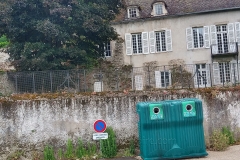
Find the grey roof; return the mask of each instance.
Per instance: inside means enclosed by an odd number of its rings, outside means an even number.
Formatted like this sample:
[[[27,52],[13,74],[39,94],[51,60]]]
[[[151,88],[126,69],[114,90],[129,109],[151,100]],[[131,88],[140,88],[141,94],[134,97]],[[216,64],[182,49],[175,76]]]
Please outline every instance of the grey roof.
[[[126,7],[131,6],[138,6],[140,9],[139,15],[140,13],[140,19],[145,18],[151,18],[152,4],[156,2],[163,2],[165,3],[168,14],[167,16],[180,15],[196,13],[207,12],[234,9],[240,9],[240,0],[125,0]],[[126,9],[122,11],[122,12],[116,19],[116,21],[122,21],[127,20],[127,14]]]

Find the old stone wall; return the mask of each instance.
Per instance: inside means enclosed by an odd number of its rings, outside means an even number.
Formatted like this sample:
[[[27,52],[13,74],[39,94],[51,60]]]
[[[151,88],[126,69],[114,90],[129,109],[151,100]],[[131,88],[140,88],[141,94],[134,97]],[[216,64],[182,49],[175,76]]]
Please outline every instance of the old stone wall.
[[[92,140],[92,134],[94,133],[93,124],[97,119],[102,119],[106,121],[107,125],[113,127],[117,136],[118,143],[123,144],[133,138],[138,138],[138,116],[136,112],[136,107],[137,102],[146,101],[157,101],[165,99],[175,99],[183,97],[195,97],[201,99],[203,102],[204,120],[204,126],[206,141],[208,142],[209,136],[213,130],[220,128],[224,126],[229,126],[234,131],[235,135],[239,137],[240,119],[240,112],[239,93],[220,93],[214,100],[210,101],[197,94],[166,96],[150,93],[143,92],[135,95],[118,95],[109,97],[105,96],[98,96],[94,95],[90,96],[52,99],[50,100],[41,98],[37,100],[16,100],[6,99],[0,103],[0,150],[6,150],[7,146],[9,148],[19,145],[23,147],[27,147],[31,146],[40,148],[47,144],[50,144],[59,147],[65,145],[67,140],[72,139],[75,143],[78,138],[80,138],[84,141]]]

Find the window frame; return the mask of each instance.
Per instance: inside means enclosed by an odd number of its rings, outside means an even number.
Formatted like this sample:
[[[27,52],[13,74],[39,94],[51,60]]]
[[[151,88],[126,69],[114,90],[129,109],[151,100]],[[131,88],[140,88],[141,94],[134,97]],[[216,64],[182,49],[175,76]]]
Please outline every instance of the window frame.
[[[219,73],[220,83],[230,83],[231,81],[231,69],[230,62],[220,62],[218,63],[219,67]]]
[[[205,47],[204,40],[204,28],[202,27],[192,27],[193,36],[192,34],[193,38],[192,36],[193,40],[193,47],[194,49],[203,48]],[[202,46],[201,46],[200,31],[201,29],[202,31]],[[195,29],[197,33],[196,34],[197,37],[195,37],[194,31]],[[195,40],[197,40],[197,48],[196,45]]]
[[[163,9],[164,5],[161,3],[156,3],[153,5],[154,9],[154,15],[157,16],[163,15]],[[162,12],[158,13],[159,9],[161,11]]]
[[[111,45],[110,41],[104,44],[104,53],[105,55],[103,56],[107,57],[111,57],[112,56]]]
[[[155,49],[156,53],[161,52],[167,52],[167,44],[166,35],[166,31],[164,30],[159,30],[161,31],[156,31],[154,32],[155,44]],[[157,34],[159,34],[159,40],[157,40]],[[164,33],[164,38],[163,40],[162,33]],[[165,48],[163,47],[165,44]],[[157,49],[160,48],[160,50]],[[164,48],[165,50],[162,49]]]
[[[142,37],[142,33],[132,33],[131,36],[132,46],[131,44],[132,50],[132,54],[135,55],[139,54],[143,54],[143,46]],[[135,50],[134,51],[135,47],[137,52],[134,52]],[[134,46],[135,44],[136,46],[136,47]],[[135,36],[135,41],[134,39]]]
[[[128,18],[131,18],[129,19],[134,18],[140,17],[139,16],[139,11],[137,6],[131,6],[133,7],[128,7],[127,11],[128,13]],[[135,15],[134,17],[132,12],[134,12],[132,10],[136,11],[135,12],[134,16]]]

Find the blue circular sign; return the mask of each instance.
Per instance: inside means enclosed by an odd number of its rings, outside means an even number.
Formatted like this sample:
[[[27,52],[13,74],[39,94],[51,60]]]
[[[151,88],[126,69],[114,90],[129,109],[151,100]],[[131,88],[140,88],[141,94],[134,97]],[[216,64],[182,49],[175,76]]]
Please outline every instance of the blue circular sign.
[[[106,130],[107,126],[105,121],[100,119],[98,121],[97,119],[94,123],[94,130],[97,132],[104,132]]]

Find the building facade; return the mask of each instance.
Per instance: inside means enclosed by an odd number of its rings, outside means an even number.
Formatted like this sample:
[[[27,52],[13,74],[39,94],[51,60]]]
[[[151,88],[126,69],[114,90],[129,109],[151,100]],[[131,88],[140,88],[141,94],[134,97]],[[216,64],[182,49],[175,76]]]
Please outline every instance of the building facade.
[[[135,67],[141,67],[146,63],[156,61],[156,66],[165,66],[172,65],[171,61],[180,60],[186,64],[193,64],[192,72],[195,85],[205,86],[216,85],[224,83],[230,83],[238,81],[238,51],[240,43],[240,0],[225,1],[217,0],[204,0],[200,1],[194,0],[184,0],[180,1],[176,0],[126,0],[126,7],[113,23],[113,26],[123,40],[122,54],[123,64]],[[163,70],[156,70],[154,74],[156,82],[154,82],[157,88],[165,87],[171,83],[171,78],[165,78],[170,76],[172,70],[168,67]],[[112,56],[114,54],[116,43],[111,41],[111,46]],[[135,79],[139,79],[144,82],[144,76],[140,79],[138,74]],[[157,79],[160,79],[160,84],[157,83]],[[199,74],[199,77],[194,75]]]

